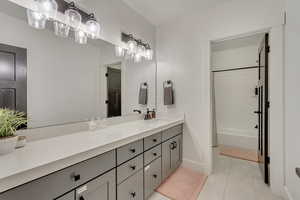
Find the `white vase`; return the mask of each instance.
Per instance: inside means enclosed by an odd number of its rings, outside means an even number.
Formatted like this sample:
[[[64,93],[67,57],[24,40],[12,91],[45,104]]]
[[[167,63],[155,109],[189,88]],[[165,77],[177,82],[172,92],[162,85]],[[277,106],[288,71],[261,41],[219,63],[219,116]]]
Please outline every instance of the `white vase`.
[[[0,155],[2,155],[10,153],[14,151],[17,143],[18,137],[16,136],[11,136],[13,137],[8,137],[0,138]]]

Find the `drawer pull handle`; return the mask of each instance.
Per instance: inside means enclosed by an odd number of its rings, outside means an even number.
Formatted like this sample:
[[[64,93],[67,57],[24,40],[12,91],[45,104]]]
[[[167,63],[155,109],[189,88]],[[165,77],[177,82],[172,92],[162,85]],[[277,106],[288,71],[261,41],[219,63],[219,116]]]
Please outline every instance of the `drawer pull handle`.
[[[80,180],[81,178],[80,174],[74,174],[72,177],[75,182]]]
[[[157,139],[153,139],[153,142],[156,143],[157,141]]]
[[[153,157],[154,155],[156,158],[157,154],[158,153],[153,153]]]
[[[131,192],[130,194],[134,199],[136,195],[136,193],[135,192]]]
[[[133,148],[131,149],[130,150],[131,153],[135,153],[137,151]]]
[[[130,166],[131,169],[134,170],[136,169],[136,166]]]
[[[177,142],[175,140],[174,145],[174,149],[178,148],[177,147]]]
[[[152,176],[155,178],[157,178],[157,175],[155,174]]]
[[[80,196],[79,200],[85,200],[83,196]]]

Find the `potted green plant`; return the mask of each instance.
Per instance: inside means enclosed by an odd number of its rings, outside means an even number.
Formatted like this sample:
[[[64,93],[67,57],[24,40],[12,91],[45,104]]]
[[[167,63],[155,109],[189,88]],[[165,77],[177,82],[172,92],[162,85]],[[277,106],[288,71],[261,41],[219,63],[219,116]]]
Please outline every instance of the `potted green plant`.
[[[20,126],[25,125],[27,122],[26,114],[22,112],[15,111],[7,109],[1,109],[0,107],[0,155],[6,154],[11,152],[14,151],[18,138],[15,134],[17,130]]]

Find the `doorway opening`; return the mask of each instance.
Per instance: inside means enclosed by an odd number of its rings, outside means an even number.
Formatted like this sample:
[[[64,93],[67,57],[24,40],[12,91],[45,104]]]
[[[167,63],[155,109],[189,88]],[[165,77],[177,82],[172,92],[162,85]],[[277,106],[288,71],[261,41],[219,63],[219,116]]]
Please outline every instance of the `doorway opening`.
[[[211,84],[212,106],[212,145],[214,148],[214,157],[219,156],[219,154],[235,158],[257,162],[257,167],[260,169],[264,183],[269,184],[269,132],[268,128],[269,124],[269,116],[268,71],[269,37],[268,33],[258,33],[242,37],[219,41],[215,41],[211,42]],[[214,165],[218,163],[213,162]]]
[[[107,66],[106,78],[107,82],[107,89],[106,87],[107,94],[107,98],[106,102],[107,106],[107,116],[108,118],[112,117],[121,116],[122,112],[122,100],[121,87],[122,89],[121,78],[121,63],[116,63],[118,64],[112,64]]]

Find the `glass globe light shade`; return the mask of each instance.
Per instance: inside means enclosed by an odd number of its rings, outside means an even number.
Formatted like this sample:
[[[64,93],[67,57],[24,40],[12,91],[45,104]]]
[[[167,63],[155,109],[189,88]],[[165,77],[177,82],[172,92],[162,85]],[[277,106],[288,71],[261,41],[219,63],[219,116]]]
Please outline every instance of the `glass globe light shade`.
[[[80,44],[86,44],[87,42],[87,34],[83,31],[79,29],[75,31],[75,42],[79,43]]]
[[[46,25],[47,17],[43,14],[37,11],[31,10],[32,9],[27,9],[27,16],[28,24],[32,27],[36,28],[37,29],[45,29]]]
[[[58,10],[58,5],[56,1],[54,0],[36,0],[36,1],[38,5],[38,11],[45,15],[47,18],[47,19],[51,18],[55,18]]]
[[[99,37],[100,33],[100,25],[97,21],[94,16],[94,14],[90,14],[90,18],[89,19],[86,23],[88,34],[88,35],[91,39],[95,39]]]
[[[129,40],[127,44],[128,50],[129,51],[127,51],[129,55],[132,55],[136,53],[137,47],[137,42],[134,40]]]
[[[68,37],[70,29],[70,26],[67,25],[63,23],[56,21],[54,23],[54,31],[57,36],[66,37]]]
[[[148,60],[152,60],[153,58],[153,50],[149,48],[148,50],[148,47],[145,51],[145,58]]]
[[[136,53],[140,55],[142,57],[144,57],[145,53],[145,46],[141,45],[138,45],[137,50],[137,52]]]
[[[141,62],[142,58],[142,55],[137,53],[137,54],[134,55],[134,62],[137,63]]]
[[[75,3],[70,3],[69,7],[65,12],[66,17],[66,21],[74,28],[76,29],[80,26],[82,18],[81,14],[78,12],[74,4]]]
[[[119,46],[115,46],[115,53],[117,57],[123,57],[125,54],[125,52],[123,48]]]

